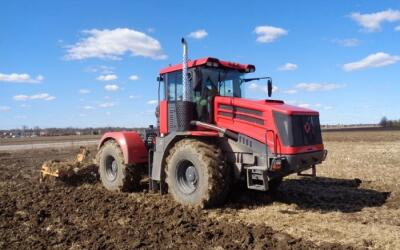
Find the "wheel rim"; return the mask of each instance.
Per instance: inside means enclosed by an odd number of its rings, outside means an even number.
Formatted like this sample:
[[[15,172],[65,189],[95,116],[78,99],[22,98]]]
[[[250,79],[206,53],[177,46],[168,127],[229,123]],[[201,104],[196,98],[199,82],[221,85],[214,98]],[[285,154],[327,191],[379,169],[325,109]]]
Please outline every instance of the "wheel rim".
[[[106,172],[106,176],[107,180],[113,182],[117,178],[118,170],[118,163],[113,156],[109,155],[109,157],[108,155],[105,162]]]
[[[177,168],[177,179],[178,187],[180,191],[186,194],[190,194],[196,191],[198,186],[198,182],[199,176],[196,168],[192,162],[186,160],[180,163]]]

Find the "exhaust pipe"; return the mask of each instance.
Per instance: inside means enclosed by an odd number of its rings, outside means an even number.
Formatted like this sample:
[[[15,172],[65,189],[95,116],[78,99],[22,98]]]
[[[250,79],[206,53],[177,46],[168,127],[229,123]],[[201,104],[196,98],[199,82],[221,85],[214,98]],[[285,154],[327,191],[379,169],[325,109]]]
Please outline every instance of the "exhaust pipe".
[[[183,98],[182,96],[183,101],[191,101],[191,88],[190,83],[188,79],[188,67],[187,63],[188,59],[188,46],[186,40],[183,38],[182,37],[181,42],[183,47],[183,51],[182,70],[182,76],[183,94]]]
[[[188,49],[187,44],[184,38],[182,38],[181,41],[183,47],[182,74],[182,97],[176,97],[183,100],[176,100],[175,104],[175,110],[171,112],[172,117],[172,121],[176,121],[175,124],[168,125],[170,131],[176,131],[180,132],[185,131],[189,131],[191,127],[190,121],[193,120],[194,113],[195,109],[195,105],[192,101],[192,91],[191,84],[188,78]]]
[[[207,129],[213,130],[223,134],[228,137],[236,141],[238,140],[238,134],[224,128],[219,127],[215,125],[199,121],[191,121],[191,125],[201,127]]]

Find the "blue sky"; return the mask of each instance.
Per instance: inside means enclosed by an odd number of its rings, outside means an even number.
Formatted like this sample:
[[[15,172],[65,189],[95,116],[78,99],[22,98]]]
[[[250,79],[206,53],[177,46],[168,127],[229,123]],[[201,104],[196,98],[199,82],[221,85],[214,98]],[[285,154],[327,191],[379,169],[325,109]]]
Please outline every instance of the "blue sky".
[[[0,5],[0,129],[19,127],[23,125],[44,127],[89,126],[146,126],[155,122],[154,112],[157,95],[156,77],[160,68],[180,62],[181,56],[180,37],[187,37],[189,44],[189,55],[191,59],[209,56],[232,61],[257,65],[254,76],[271,76],[277,89],[272,97],[294,104],[320,111],[322,124],[375,123],[384,115],[391,119],[399,119],[400,67],[400,1],[394,1],[278,1],[203,1],[199,2],[187,1],[32,1],[4,0]],[[246,85],[246,95],[251,98],[265,99],[264,81]]]

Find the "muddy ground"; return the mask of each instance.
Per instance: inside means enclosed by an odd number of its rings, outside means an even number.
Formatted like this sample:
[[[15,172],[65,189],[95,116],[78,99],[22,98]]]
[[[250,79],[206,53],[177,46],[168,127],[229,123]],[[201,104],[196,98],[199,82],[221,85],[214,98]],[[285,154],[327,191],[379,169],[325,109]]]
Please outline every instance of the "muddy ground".
[[[229,201],[224,207],[202,211],[184,208],[177,204],[167,195],[149,194],[145,191],[138,193],[111,193],[104,190],[99,182],[95,166],[82,171],[77,178],[67,182],[53,182],[39,183],[39,167],[43,161],[55,158],[66,159],[77,153],[78,149],[53,149],[8,153],[0,152],[0,249],[40,249],[47,248],[66,249],[103,248],[107,249],[150,248],[267,249],[307,249],[398,248],[400,231],[399,185],[396,184],[399,176],[400,154],[399,140],[392,140],[400,134],[370,134],[377,140],[369,140],[370,147],[379,153],[378,159],[365,151],[362,145],[368,145],[358,134],[351,137],[332,134],[325,138],[330,153],[329,160],[321,167],[323,176],[314,179],[293,177],[286,180],[274,196],[238,188],[233,191]],[[381,167],[376,174],[376,163]],[[359,150],[356,145],[361,145]]]

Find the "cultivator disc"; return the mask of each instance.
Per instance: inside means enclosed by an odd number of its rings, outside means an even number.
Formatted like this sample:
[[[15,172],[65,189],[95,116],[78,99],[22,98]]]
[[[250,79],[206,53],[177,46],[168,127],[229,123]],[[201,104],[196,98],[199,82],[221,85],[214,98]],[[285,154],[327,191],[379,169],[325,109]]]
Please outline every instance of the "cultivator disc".
[[[68,178],[73,176],[83,167],[84,167],[90,152],[87,148],[81,147],[79,152],[76,157],[74,161],[65,161],[53,160],[45,161],[41,167],[40,176],[40,181],[42,182],[51,177],[56,178]]]

